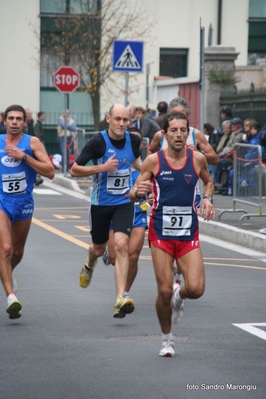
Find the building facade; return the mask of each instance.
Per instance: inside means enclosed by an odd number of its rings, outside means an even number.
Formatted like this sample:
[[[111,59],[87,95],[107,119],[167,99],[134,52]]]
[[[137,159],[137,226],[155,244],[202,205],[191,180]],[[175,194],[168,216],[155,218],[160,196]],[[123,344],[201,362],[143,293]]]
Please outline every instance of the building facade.
[[[241,0],[241,7],[239,0],[168,0],[156,3],[152,0],[131,0],[132,13],[142,10],[141,24],[150,23],[149,34],[142,37],[133,32],[124,38],[122,30],[119,40],[140,40],[144,42],[143,73],[129,73],[129,88],[126,94],[126,74],[121,72],[113,72],[111,81],[101,87],[101,118],[114,102],[125,103],[127,96],[129,103],[155,109],[158,101],[164,100],[169,101],[179,92],[178,79],[198,82],[200,71],[200,28],[205,27],[204,46],[221,45],[234,47],[239,54],[235,62],[236,68],[253,64],[263,64],[266,52],[266,34],[265,30],[266,12],[266,4],[264,0]],[[61,58],[46,47],[44,37],[54,19],[71,12],[82,14],[83,10],[80,4],[86,0],[16,0],[5,1],[1,0],[1,10],[2,20],[0,29],[2,40],[0,44],[2,56],[0,66],[0,111],[4,110],[9,104],[18,103],[33,110],[35,116],[40,109],[47,114],[46,125],[55,125],[57,119],[64,107],[64,95],[56,90],[53,84],[53,74],[59,65],[69,64],[75,67],[75,57]],[[68,107],[79,126],[93,129],[92,105],[90,94],[77,91],[68,96]],[[97,0],[87,0],[89,4],[97,6]],[[124,0],[123,4],[127,4],[128,0]]]

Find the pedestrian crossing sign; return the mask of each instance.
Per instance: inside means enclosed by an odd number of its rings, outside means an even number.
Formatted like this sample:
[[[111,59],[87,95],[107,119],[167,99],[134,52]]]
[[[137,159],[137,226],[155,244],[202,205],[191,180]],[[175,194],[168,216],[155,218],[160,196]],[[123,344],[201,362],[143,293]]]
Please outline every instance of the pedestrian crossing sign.
[[[113,71],[132,72],[142,72],[143,68],[143,42],[139,41],[121,41],[115,40],[113,43]]]

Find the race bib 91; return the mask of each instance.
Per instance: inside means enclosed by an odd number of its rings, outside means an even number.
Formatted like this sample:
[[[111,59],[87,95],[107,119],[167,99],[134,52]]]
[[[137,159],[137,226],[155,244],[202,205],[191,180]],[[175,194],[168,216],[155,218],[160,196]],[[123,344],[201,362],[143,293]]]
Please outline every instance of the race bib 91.
[[[189,236],[191,233],[190,229],[192,224],[192,207],[167,206],[163,206],[163,216],[162,231],[162,235],[167,236],[174,236],[178,237],[183,236]]]

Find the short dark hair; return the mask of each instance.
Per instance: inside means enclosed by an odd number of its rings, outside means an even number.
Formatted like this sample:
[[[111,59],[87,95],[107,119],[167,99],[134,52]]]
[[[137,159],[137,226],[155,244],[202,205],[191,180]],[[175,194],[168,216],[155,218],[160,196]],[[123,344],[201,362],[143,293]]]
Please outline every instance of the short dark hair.
[[[4,120],[8,119],[7,118],[7,114],[12,111],[18,111],[23,113],[23,118],[25,122],[26,120],[26,113],[25,109],[21,106],[16,104],[13,104],[6,108],[5,112],[4,113]]]
[[[43,114],[44,116],[44,112],[43,111],[39,111],[41,112],[38,112],[37,116],[38,116],[39,119]]]
[[[214,130],[214,126],[209,123],[205,123],[204,126],[204,130],[205,128],[208,134],[212,134]]]
[[[136,127],[132,126],[128,128],[127,131],[130,132],[136,132],[140,134],[142,138],[142,135],[143,137],[141,130]]]
[[[159,102],[157,106],[157,110],[158,110],[160,114],[166,114],[168,110],[168,103],[164,101],[160,101],[162,102]]]
[[[222,106],[220,109],[220,113],[222,113],[226,115],[226,117],[231,118],[232,118],[232,111],[231,107],[224,105],[226,106]]]
[[[262,127],[262,125],[260,123],[256,122],[252,123],[250,126],[250,128],[254,128],[255,130],[260,131]]]
[[[135,112],[142,112],[140,113],[145,114],[146,112],[146,111],[143,107],[139,106],[138,105],[135,109]]]
[[[164,132],[167,132],[169,126],[169,122],[175,119],[183,119],[187,121],[187,129],[189,133],[189,121],[187,115],[181,112],[177,111],[172,111],[166,115],[163,122],[163,128]]]

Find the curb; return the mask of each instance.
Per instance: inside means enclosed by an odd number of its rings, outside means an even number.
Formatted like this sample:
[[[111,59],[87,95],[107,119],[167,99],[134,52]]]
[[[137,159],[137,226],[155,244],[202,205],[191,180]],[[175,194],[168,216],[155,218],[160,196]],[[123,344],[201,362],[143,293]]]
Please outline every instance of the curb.
[[[86,191],[85,191],[81,189],[80,188],[76,180],[68,178],[62,175],[55,175],[55,176],[52,183],[57,184],[71,190],[75,191],[79,193],[86,194]]]
[[[266,254],[266,235],[249,231],[232,226],[222,223],[214,221],[206,221],[201,217],[199,217],[199,225],[200,233],[205,235],[238,245],[247,247],[253,250],[259,251]],[[62,174],[58,174],[53,178],[53,183],[61,186],[81,194],[90,195],[90,187],[88,191],[80,189],[78,182],[75,179],[66,177]]]
[[[240,229],[236,227],[213,221],[205,221],[199,216],[199,223],[200,233],[209,236],[223,240],[234,244],[247,247],[254,250],[266,253],[266,236],[262,234],[251,231]]]

